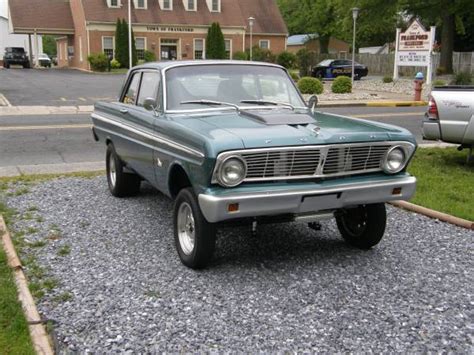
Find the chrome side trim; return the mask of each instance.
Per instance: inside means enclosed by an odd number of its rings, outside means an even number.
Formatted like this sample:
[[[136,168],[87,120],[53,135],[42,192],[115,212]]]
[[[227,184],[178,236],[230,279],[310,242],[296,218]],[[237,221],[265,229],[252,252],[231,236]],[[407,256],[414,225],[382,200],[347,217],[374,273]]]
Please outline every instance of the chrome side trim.
[[[194,149],[175,142],[168,139],[160,135],[152,134],[144,131],[138,128],[131,125],[120,122],[114,119],[108,118],[93,112],[92,117],[93,118],[103,122],[110,124],[123,129],[159,143],[164,144],[172,148],[177,149],[189,154],[200,158],[204,158],[206,156],[202,152]],[[99,126],[95,128],[100,128]],[[110,132],[115,134],[115,132]]]

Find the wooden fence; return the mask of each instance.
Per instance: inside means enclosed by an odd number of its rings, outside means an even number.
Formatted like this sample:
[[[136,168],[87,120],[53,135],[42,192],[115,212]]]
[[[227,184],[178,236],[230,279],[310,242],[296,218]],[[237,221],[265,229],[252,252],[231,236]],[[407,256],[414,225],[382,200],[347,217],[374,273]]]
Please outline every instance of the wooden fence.
[[[362,54],[355,54],[355,61],[365,65],[369,67],[369,75],[393,75],[394,65],[394,53],[388,54],[371,54],[366,53]],[[474,52],[453,52],[453,66],[454,72],[467,71],[474,73]],[[313,67],[323,60],[336,57],[340,59],[353,59],[350,53],[333,54],[319,54],[313,53],[310,62]],[[399,72],[401,76],[413,76],[418,72],[422,72],[426,75],[426,67],[399,67]],[[433,68],[438,68],[440,59],[439,53],[434,53]]]

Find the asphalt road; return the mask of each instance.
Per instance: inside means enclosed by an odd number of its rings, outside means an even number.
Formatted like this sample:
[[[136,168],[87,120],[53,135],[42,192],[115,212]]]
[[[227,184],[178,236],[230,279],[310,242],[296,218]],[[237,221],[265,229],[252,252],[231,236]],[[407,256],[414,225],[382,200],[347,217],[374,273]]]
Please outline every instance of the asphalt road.
[[[104,146],[93,141],[89,126],[91,122],[88,114],[84,115],[61,115],[39,116],[0,116],[0,167],[24,165],[72,163],[103,161],[105,152]],[[321,109],[325,111],[398,125],[410,130],[416,137],[419,143],[423,143],[420,126],[425,108],[421,107],[395,108],[375,108],[347,107],[341,108]]]
[[[105,101],[114,100],[120,89],[125,76],[116,74],[98,74],[81,72],[77,70],[59,69],[27,69],[16,68],[0,70],[0,93],[4,95],[12,106],[53,106],[68,105],[72,106],[81,105],[92,105],[97,101]]]

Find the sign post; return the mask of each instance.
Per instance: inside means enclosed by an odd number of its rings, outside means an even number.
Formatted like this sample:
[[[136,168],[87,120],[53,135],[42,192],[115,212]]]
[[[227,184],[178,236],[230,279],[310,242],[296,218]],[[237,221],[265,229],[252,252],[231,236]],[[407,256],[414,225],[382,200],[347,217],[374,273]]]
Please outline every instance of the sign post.
[[[398,66],[422,66],[427,67],[427,84],[431,84],[432,76],[432,52],[435,35],[436,27],[432,26],[429,32],[425,30],[425,29],[418,19],[415,19],[404,33],[397,29],[395,58],[394,71],[394,79],[398,79]]]

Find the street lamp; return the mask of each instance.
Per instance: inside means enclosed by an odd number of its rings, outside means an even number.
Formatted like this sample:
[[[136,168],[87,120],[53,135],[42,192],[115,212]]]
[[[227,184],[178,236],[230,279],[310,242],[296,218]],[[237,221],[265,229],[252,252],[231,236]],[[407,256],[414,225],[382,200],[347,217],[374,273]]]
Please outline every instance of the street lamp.
[[[133,61],[132,56],[132,31],[131,12],[131,0],[128,0],[128,32],[129,56],[129,67],[131,70]]]
[[[249,17],[248,20],[250,31],[250,59],[252,62],[253,58],[253,27],[255,22],[255,18],[253,17]]]
[[[361,9],[357,8],[353,8],[352,10],[353,24],[353,37],[352,56],[352,70],[351,77],[352,85],[354,84],[355,68],[355,53],[356,33],[356,21],[358,17],[359,11]]]

